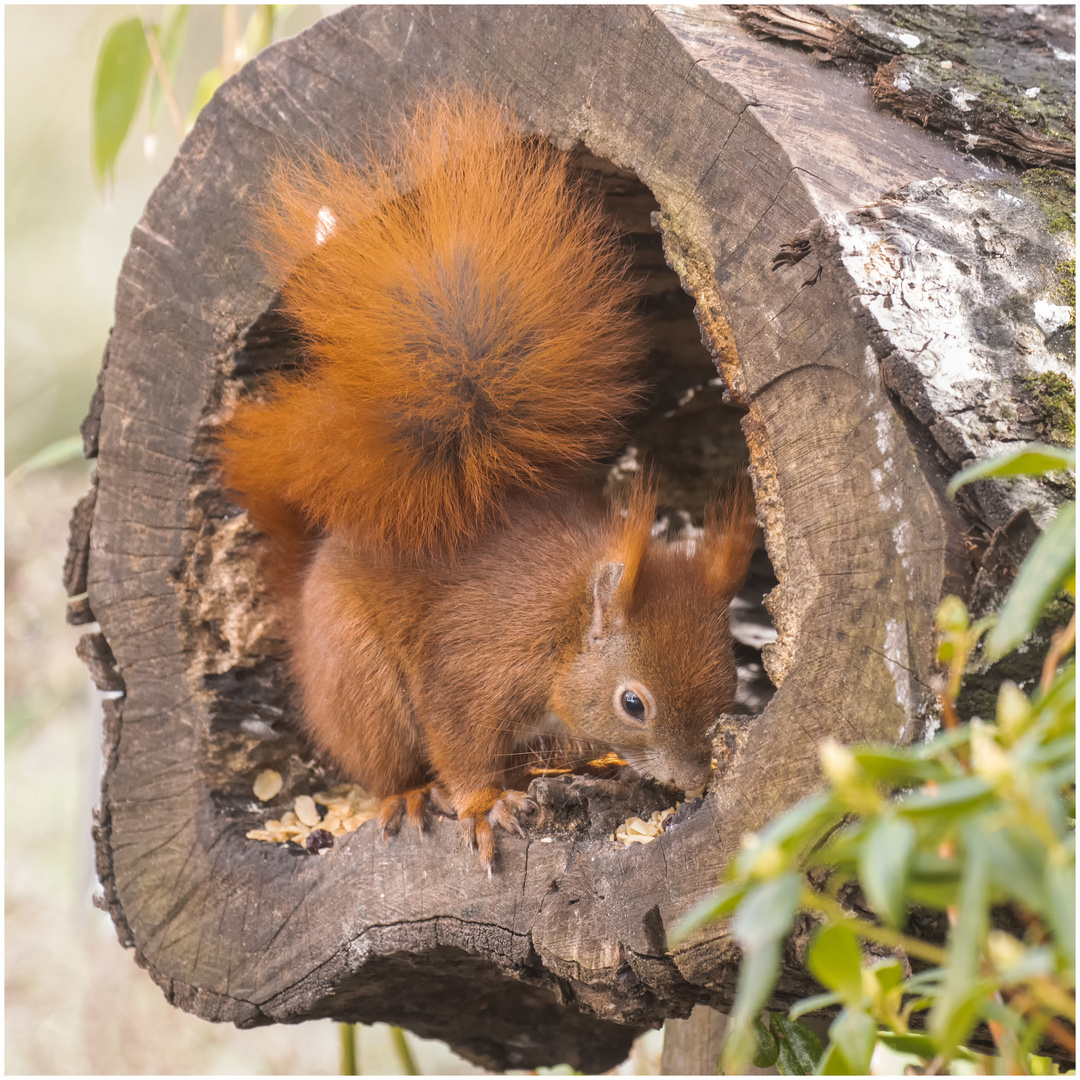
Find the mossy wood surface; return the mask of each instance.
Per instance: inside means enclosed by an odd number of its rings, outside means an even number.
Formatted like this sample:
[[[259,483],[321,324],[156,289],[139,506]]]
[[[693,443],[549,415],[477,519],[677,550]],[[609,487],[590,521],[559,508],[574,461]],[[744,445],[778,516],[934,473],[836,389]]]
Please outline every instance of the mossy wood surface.
[[[712,886],[744,833],[814,788],[817,742],[918,737],[932,720],[932,611],[946,592],[967,592],[975,574],[964,532],[1002,524],[973,500],[964,518],[941,494],[947,475],[984,445],[1026,437],[1024,416],[941,434],[933,358],[966,326],[961,317],[940,334],[932,308],[904,309],[896,275],[939,303],[931,265],[918,262],[936,214],[955,214],[960,236],[946,252],[971,270],[966,305],[990,302],[975,288],[993,279],[995,309],[1008,313],[992,344],[968,325],[983,380],[971,392],[1017,373],[1000,335],[1027,333],[1031,375],[1064,369],[1050,333],[1031,314],[1054,265],[1069,257],[1035,212],[980,230],[979,206],[1021,211],[986,187],[985,170],[946,141],[877,110],[866,86],[800,51],[751,37],[729,11],[653,11],[643,8],[352,8],[270,48],[220,88],[135,228],[117,290],[116,321],[86,439],[99,452],[97,496],[77,514],[68,584],[81,585],[85,558],[88,600],[77,616],[101,625],[83,647],[107,687],[106,770],[96,835],[105,902],[123,939],[172,1001],[198,1015],[248,1026],[323,1017],[404,1024],[494,1068],[570,1062],[591,1072],[623,1057],[636,1030],[700,1003],[731,1003],[738,951],[720,925],[672,949],[665,935]],[[346,152],[351,139],[407,106],[411,93],[435,79],[488,85],[530,126],[564,146],[584,146],[583,164],[644,184],[656,205],[665,259],[693,299],[703,338],[743,409],[757,499],[779,585],[770,602],[780,637],[765,660],[778,690],[760,718],[728,722],[717,736],[722,778],[716,792],[654,843],[624,849],[605,839],[614,822],[655,797],[597,780],[545,780],[537,788],[543,811],[524,839],[500,835],[494,879],[463,849],[453,820],[383,843],[372,824],[344,837],[323,856],[295,855],[243,835],[297,794],[318,790],[328,780],[297,734],[253,561],[256,537],[220,492],[212,464],[209,433],[260,370],[296,360],[250,240],[247,213],[280,149],[330,139]],[[250,784],[262,767],[278,768],[285,789],[270,809],[255,805]],[[638,265],[653,275],[659,311],[675,279],[643,237]],[[811,990],[795,959],[777,986],[777,1003]],[[993,237],[1021,232],[1012,263],[994,263]],[[1047,267],[1023,266],[1019,248],[1046,256]],[[1010,198],[1026,198],[1014,176],[998,174]]]

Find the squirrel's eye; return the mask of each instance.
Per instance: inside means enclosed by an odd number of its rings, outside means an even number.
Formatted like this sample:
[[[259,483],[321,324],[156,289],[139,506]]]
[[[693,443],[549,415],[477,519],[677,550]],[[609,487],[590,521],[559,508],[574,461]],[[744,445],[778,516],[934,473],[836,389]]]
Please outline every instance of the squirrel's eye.
[[[637,694],[631,690],[624,690],[620,699],[620,703],[623,709],[627,714],[636,719],[642,719],[645,715],[645,704]]]

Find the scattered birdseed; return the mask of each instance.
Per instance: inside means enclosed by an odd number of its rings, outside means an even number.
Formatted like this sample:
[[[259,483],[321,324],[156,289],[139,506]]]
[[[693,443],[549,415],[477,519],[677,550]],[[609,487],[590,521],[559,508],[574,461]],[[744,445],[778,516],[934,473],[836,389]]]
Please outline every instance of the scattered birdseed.
[[[266,802],[273,798],[281,791],[283,784],[282,776],[276,770],[268,769],[259,773],[255,780],[253,787],[255,796],[261,801]]]
[[[341,784],[326,792],[316,792],[313,796],[303,795],[295,800],[293,808],[282,814],[280,818],[267,820],[262,829],[252,829],[246,835],[249,839],[281,844],[291,841],[304,846],[315,832],[326,832],[334,839],[354,830],[366,821],[376,817],[379,811],[380,799],[370,795],[356,784]],[[319,806],[325,809],[320,821]]]
[[[301,795],[294,801],[294,811],[301,824],[311,828],[317,827],[321,819],[319,812],[313,799],[308,795]]]
[[[631,817],[616,829],[611,839],[625,847],[629,846],[634,843],[648,843],[654,840],[663,833],[665,821],[675,814],[677,807],[672,807],[667,809],[654,812],[647,821],[637,817]]]

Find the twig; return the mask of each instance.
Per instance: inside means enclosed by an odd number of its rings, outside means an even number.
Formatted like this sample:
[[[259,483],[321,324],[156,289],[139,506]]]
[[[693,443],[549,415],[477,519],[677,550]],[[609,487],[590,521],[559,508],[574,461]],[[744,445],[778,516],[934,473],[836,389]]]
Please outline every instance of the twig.
[[[1027,1070],[1024,1065],[1018,1041],[1014,1033],[995,1020],[988,1017],[986,1021],[996,1047],[1006,1069],[1008,1075],[1027,1075]],[[998,1004],[1004,1004],[1001,993],[996,991],[993,995]]]
[[[238,70],[240,65],[237,55],[240,39],[237,8],[235,4],[223,4],[223,50],[220,64],[223,81],[228,78]]]
[[[356,1050],[356,1040],[355,1025],[351,1023],[339,1023],[340,1039],[340,1058],[341,1062],[340,1075],[353,1076],[359,1075]]]
[[[183,138],[185,131],[183,119],[168,72],[167,68],[161,53],[156,36],[149,25],[143,20],[142,27],[148,49],[155,72],[162,89],[164,99],[179,136]]]
[[[391,1026],[391,1034],[393,1042],[401,1063],[403,1075],[420,1075],[407,1041],[403,1029],[397,1026]]]
[[[947,959],[946,951],[942,948],[850,915],[839,903],[806,886],[802,891],[800,899],[802,906],[811,908],[846,926],[859,936],[893,948],[901,948],[910,956],[916,956],[938,966],[944,965]]]
[[[1050,645],[1043,665],[1040,683],[1040,691],[1045,694],[1049,690],[1061,659],[1074,647],[1076,636],[1076,615],[1075,609],[1068,625],[1053,632]]]

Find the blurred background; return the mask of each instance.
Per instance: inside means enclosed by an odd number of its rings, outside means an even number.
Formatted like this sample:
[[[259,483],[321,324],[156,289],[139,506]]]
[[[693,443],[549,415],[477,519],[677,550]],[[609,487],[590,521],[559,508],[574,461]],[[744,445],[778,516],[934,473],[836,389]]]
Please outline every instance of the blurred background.
[[[71,507],[87,489],[93,463],[82,460],[77,431],[90,399],[112,318],[114,286],[131,232],[155,184],[167,170],[182,138],[166,108],[151,135],[145,97],[115,164],[115,180],[99,192],[92,167],[91,107],[97,55],[111,28],[133,16],[165,25],[177,10],[154,7],[26,5],[4,8],[6,274],[5,455],[5,693],[5,1072],[28,1074],[326,1074],[340,1071],[339,1026],[329,1021],[245,1031],[201,1021],[168,1005],[160,991],[118,943],[109,917],[91,906],[96,885],[90,832],[100,773],[100,701],[74,651],[83,628],[67,627],[61,576]],[[185,41],[175,73],[175,96],[186,113],[207,73],[218,66],[230,25],[243,31],[259,8],[212,6],[189,8]],[[398,1073],[403,1068],[388,1027],[357,1028],[359,1067],[365,1073]],[[421,1073],[480,1073],[438,1043],[407,1037]],[[275,10],[274,40],[296,33],[336,7],[283,7]],[[648,1035],[623,1071],[658,1072],[660,1032]]]

